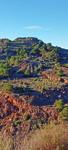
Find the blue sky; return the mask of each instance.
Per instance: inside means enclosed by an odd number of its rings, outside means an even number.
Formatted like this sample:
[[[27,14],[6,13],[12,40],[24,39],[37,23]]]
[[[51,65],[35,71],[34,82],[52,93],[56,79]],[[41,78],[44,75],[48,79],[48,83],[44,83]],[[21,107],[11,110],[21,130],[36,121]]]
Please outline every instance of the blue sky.
[[[68,0],[10,0],[12,1],[6,0],[0,0],[0,39],[3,38],[7,38],[11,40],[13,40],[18,37],[36,37],[39,39],[40,39],[46,43],[52,43],[52,45],[57,46],[63,47],[68,49]]]

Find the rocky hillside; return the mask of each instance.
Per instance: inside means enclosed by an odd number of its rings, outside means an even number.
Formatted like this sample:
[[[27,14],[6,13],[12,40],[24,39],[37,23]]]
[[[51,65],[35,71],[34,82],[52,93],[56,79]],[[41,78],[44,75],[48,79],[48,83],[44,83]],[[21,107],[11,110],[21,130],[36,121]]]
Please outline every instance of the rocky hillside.
[[[59,113],[55,108],[54,106],[37,106],[27,103],[27,102],[23,97],[20,99],[15,98],[13,95],[8,93],[6,94],[1,91],[0,92],[0,129],[4,128],[5,132],[10,132],[12,135],[17,134],[19,134],[23,129],[23,135],[24,135],[34,128],[34,126],[36,126],[35,128],[40,128],[47,120],[49,121],[54,120],[55,124],[56,123],[61,121]],[[37,98],[33,96],[30,96],[28,99],[28,101],[33,101],[35,98],[37,101]]]
[[[37,39],[38,38],[27,37],[29,38],[18,38],[13,41],[6,39],[0,39],[0,129],[6,131],[4,132],[9,133],[12,135],[16,135],[20,134],[21,131],[23,131],[23,136],[33,130],[43,128],[44,124],[47,124],[51,122],[52,119],[55,124],[59,123],[63,120],[67,121],[68,119],[68,114],[67,116],[68,110],[68,54],[67,50],[62,49],[58,47],[52,46],[51,43],[47,43],[47,44],[42,41]],[[59,102],[59,104],[56,103]]]

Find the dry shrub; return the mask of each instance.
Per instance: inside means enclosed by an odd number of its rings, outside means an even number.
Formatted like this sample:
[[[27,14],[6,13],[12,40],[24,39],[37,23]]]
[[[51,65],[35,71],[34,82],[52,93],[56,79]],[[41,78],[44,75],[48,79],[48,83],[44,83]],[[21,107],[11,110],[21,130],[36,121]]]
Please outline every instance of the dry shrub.
[[[5,137],[1,139],[1,136],[0,139],[0,150],[68,150],[68,123],[55,125],[52,123],[49,125],[45,125],[45,126],[43,129],[39,129],[35,131],[32,132],[34,133],[31,132],[23,138],[23,132],[20,133],[20,134],[13,137],[10,136],[8,137],[5,136]]]
[[[51,124],[47,126],[46,125],[44,129],[37,130],[33,135],[29,141],[25,142],[26,144],[27,142],[27,146],[24,147],[24,150],[68,150],[68,124],[64,124],[54,125]]]

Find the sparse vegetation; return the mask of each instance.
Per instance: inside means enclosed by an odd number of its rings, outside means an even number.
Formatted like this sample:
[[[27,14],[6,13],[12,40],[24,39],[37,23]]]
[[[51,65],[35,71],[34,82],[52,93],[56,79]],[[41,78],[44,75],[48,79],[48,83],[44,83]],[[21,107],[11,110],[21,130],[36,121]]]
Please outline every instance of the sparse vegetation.
[[[0,149],[3,150],[33,150],[48,150],[46,149],[55,150],[67,150],[68,148],[68,138],[67,134],[68,122],[67,124],[68,118],[68,105],[65,104],[68,102],[68,69],[67,71],[68,65],[68,56],[67,51],[58,47],[53,47],[50,42],[46,44],[40,40],[36,38],[18,38],[13,41],[7,40],[2,40],[0,45],[0,134],[2,134],[0,138]]]

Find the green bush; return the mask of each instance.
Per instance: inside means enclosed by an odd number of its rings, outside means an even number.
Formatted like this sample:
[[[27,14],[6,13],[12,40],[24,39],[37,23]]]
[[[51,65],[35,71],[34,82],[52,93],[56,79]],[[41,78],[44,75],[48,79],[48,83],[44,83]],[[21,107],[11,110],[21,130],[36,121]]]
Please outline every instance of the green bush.
[[[19,63],[19,59],[15,59],[14,64],[14,65],[18,65]]]
[[[58,52],[58,48],[56,47],[54,47],[48,44],[47,46],[48,54],[47,52],[47,57],[48,59],[53,61],[58,60],[59,56]]]
[[[33,49],[32,49],[30,53],[34,55],[39,54],[40,53],[39,49],[35,48]]]
[[[8,63],[0,63],[0,78],[7,77],[9,77],[11,75],[11,71],[10,67]]]
[[[16,116],[13,118],[14,126],[18,126],[16,125],[21,124],[20,120],[18,120],[18,118]]]
[[[68,68],[68,63],[66,63],[65,66],[66,67]]]
[[[43,87],[42,86],[41,91],[44,92],[45,88]]]
[[[64,101],[61,99],[59,99],[56,103],[56,109],[60,111],[64,108]]]
[[[11,65],[14,64],[15,58],[16,57],[12,56],[11,55],[10,62]]]
[[[58,68],[55,67],[52,69],[56,70]]]
[[[65,107],[62,111],[61,113],[60,111],[60,115],[63,120],[67,120],[68,118],[68,107]]]
[[[61,63],[59,62],[55,65],[58,67],[62,66],[61,65]]]
[[[42,124],[42,120],[40,118],[38,121],[38,124]]]
[[[9,91],[13,91],[13,85],[11,83],[7,83],[3,85],[3,90],[4,92]]]
[[[57,76],[63,76],[64,74],[63,75],[63,71],[64,70],[61,69],[57,70],[56,75]]]
[[[31,76],[31,73],[29,69],[27,69],[24,71],[24,75],[28,77]]]

